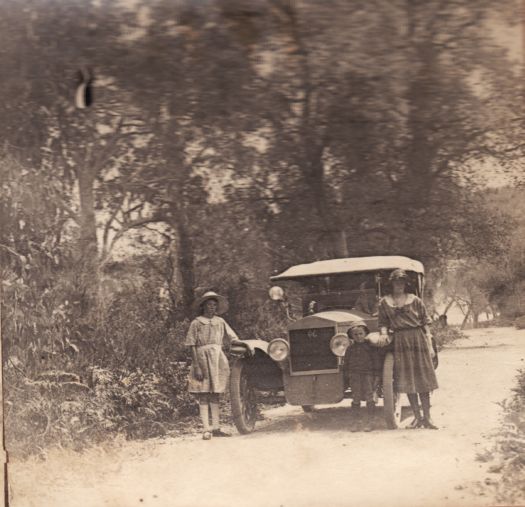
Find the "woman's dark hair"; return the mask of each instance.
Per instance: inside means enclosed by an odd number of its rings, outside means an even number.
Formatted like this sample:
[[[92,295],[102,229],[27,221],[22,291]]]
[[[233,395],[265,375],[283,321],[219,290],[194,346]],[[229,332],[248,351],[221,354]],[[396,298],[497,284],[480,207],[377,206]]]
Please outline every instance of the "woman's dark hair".
[[[405,284],[405,292],[408,293],[416,294],[415,288],[415,285],[410,277],[409,277],[405,279],[404,278]],[[393,291],[393,286],[391,281],[386,281],[384,285],[384,289],[383,293],[385,294],[392,295]]]

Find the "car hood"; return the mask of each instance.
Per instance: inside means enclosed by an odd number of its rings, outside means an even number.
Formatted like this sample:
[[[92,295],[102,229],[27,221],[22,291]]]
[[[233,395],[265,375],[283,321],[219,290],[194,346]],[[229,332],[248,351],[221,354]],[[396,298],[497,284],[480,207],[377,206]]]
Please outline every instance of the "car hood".
[[[291,330],[331,327],[335,325],[342,325],[349,324],[356,321],[361,320],[365,321],[367,324],[378,319],[363,312],[355,310],[333,310],[325,311],[309,315],[289,324],[288,329]]]

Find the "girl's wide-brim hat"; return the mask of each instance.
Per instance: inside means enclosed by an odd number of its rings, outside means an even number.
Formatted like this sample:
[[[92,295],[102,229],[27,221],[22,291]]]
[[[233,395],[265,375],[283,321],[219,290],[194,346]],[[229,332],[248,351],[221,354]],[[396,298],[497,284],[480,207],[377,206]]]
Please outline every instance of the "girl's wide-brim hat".
[[[405,270],[401,269],[394,269],[396,270],[392,271],[389,277],[389,281],[400,280],[408,280],[408,276]]]
[[[218,304],[216,313],[219,315],[226,313],[229,307],[228,300],[224,297],[213,291],[208,291],[198,298],[193,304],[193,308],[195,312],[200,312],[203,304],[207,301],[211,299],[216,300]]]

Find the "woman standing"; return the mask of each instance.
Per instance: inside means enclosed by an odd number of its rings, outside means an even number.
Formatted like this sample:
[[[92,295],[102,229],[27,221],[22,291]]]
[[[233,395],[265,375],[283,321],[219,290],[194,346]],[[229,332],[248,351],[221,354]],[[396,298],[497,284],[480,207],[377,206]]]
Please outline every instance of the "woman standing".
[[[392,289],[391,293],[382,298],[379,305],[378,323],[382,334],[386,334],[387,330],[393,333],[394,349],[395,379],[397,391],[406,393],[415,417],[410,427],[415,428],[422,427],[432,429],[437,429],[430,417],[430,392],[438,387],[437,381],[432,361],[434,354],[430,333],[428,326],[430,322],[426,309],[421,299],[413,294],[407,292],[408,277],[405,271],[401,269],[395,269],[391,274],[389,279]],[[423,416],[421,416],[418,395],[423,409]]]
[[[190,370],[188,391],[197,395],[199,402],[199,409],[204,431],[202,439],[209,440],[212,436],[219,437],[227,437],[231,435],[220,430],[219,418],[219,395],[225,391],[229,376],[229,368],[228,361],[222,349],[238,337],[225,320],[218,316],[226,312],[228,308],[227,299],[214,292],[208,291],[194,303],[194,308],[200,315],[191,322],[186,339],[185,345],[191,348],[192,358],[192,365]],[[211,410],[212,430],[210,433],[209,414]]]

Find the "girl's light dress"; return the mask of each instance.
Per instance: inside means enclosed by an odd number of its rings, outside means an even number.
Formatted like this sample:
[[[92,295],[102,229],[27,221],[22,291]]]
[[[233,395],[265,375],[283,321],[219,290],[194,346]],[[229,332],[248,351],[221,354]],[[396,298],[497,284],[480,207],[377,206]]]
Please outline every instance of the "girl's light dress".
[[[185,342],[186,346],[196,346],[196,352],[203,375],[203,380],[195,380],[194,371],[195,364],[191,366],[189,376],[188,391],[192,393],[223,393],[227,387],[229,376],[229,366],[228,361],[222,349],[223,345],[228,345],[234,339],[238,339],[237,335],[222,317],[215,316],[210,319],[203,316],[199,316],[191,322]]]

